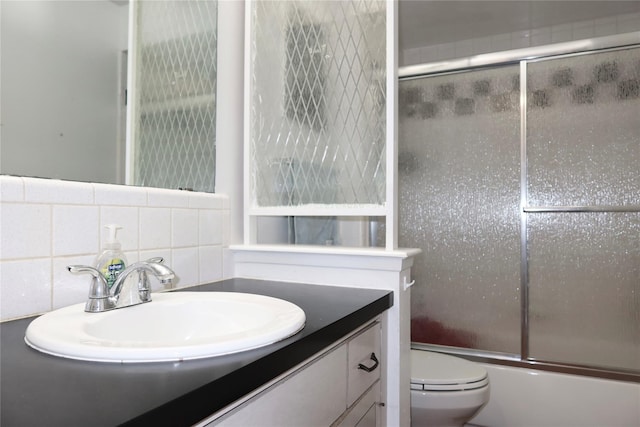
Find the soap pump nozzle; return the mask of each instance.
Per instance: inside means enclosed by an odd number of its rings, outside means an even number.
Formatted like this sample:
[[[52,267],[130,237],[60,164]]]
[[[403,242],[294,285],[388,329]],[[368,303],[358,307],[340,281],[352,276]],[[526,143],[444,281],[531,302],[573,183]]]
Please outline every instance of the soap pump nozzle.
[[[121,245],[117,238],[117,231],[123,227],[115,224],[109,224],[104,227],[109,230],[108,234],[108,238],[105,244],[105,248],[110,249],[121,249]]]

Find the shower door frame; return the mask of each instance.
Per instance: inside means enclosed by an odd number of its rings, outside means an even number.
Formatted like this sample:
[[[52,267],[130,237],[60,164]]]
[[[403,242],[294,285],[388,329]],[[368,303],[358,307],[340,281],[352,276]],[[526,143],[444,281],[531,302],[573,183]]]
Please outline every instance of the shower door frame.
[[[616,35],[494,53],[484,54],[462,59],[401,67],[398,72],[399,80],[409,80],[440,75],[519,64],[520,86],[520,209],[520,311],[521,315],[520,336],[521,342],[519,355],[429,344],[414,344],[414,347],[446,352],[459,355],[475,361],[519,367],[533,368],[542,370],[640,383],[640,372],[622,369],[614,370],[596,367],[536,359],[530,355],[529,340],[529,284],[527,218],[529,214],[542,213],[640,213],[640,205],[612,206],[530,206],[528,200],[527,117],[527,65],[531,63],[631,48],[640,48],[640,31]]]

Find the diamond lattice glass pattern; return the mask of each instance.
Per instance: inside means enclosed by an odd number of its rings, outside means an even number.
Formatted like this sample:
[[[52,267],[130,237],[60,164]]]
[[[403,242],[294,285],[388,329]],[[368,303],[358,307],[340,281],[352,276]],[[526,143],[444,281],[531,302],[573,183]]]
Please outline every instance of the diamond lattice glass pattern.
[[[385,1],[257,1],[253,3],[251,46],[251,108],[250,127],[252,207],[291,206],[317,204],[370,204],[381,205],[385,203],[386,75],[386,6]]]
[[[134,176],[135,184],[163,188],[187,188],[199,191],[213,192],[215,171],[216,88],[217,14],[217,1],[138,1],[137,44],[137,114]]]

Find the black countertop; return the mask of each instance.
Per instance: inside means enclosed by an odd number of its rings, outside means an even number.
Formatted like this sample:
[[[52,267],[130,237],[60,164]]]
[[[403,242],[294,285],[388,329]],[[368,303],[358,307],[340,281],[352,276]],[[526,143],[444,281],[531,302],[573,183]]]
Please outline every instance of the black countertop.
[[[245,292],[272,296],[295,303],[306,312],[305,328],[297,334],[280,342],[254,350],[206,359],[178,362],[119,364],[77,361],[46,355],[28,347],[23,340],[25,331],[33,317],[0,324],[0,426],[5,427],[46,425],[51,427],[100,426],[188,426],[200,421],[290,369],[392,306],[393,298],[391,291],[361,289],[246,279],[230,279],[224,281],[181,290],[208,292],[212,291]]]

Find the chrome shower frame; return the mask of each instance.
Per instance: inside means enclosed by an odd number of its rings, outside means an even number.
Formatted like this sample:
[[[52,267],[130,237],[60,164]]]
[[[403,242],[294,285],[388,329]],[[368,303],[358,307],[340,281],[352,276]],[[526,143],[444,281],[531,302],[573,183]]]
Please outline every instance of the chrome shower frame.
[[[529,340],[529,288],[527,238],[527,219],[530,214],[543,213],[555,213],[640,212],[640,205],[612,206],[529,206],[527,190],[527,108],[527,64],[560,58],[591,54],[596,52],[621,50],[640,46],[640,31],[623,34],[554,44],[550,45],[477,55],[465,58],[401,67],[398,73],[400,81],[432,76],[458,73],[485,68],[520,64],[520,163],[521,167],[520,192],[520,247],[521,255],[520,268],[521,316],[520,335],[521,339],[520,354],[510,354],[419,343],[411,343],[414,348],[450,353],[464,357],[474,361],[535,369],[640,383],[640,372],[622,369],[610,370],[590,366],[555,362],[537,359],[530,355]]]

